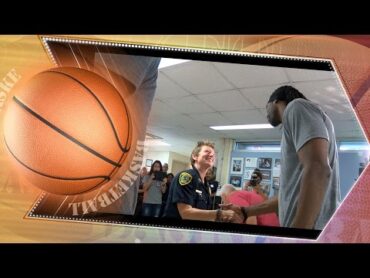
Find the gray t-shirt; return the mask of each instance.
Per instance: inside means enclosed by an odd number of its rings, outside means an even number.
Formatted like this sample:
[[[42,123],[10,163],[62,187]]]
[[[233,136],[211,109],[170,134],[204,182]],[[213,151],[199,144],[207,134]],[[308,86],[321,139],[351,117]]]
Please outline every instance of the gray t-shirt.
[[[148,204],[162,204],[162,196],[161,185],[161,181],[159,181],[153,180],[151,186],[150,186],[148,191],[144,193],[144,196],[143,203]],[[150,176],[151,175],[147,175],[143,178],[143,182],[145,183],[149,180]]]
[[[281,184],[279,192],[279,217],[281,226],[290,227],[296,213],[298,197],[303,171],[303,167],[298,158],[298,151],[310,140],[316,138],[323,138],[329,141],[329,151],[328,156],[329,160],[329,164],[332,170],[327,190],[320,213],[315,223],[314,229],[322,230],[335,211],[340,201],[339,172],[339,165],[335,134],[332,122],[325,112],[316,104],[310,101],[303,99],[296,99],[288,104],[284,112],[282,122],[281,161]]]

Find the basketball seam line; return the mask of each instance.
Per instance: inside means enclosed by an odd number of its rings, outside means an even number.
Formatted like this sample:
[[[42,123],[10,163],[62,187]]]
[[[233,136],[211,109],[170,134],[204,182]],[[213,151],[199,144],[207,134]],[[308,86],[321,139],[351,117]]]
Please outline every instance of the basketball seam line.
[[[33,169],[20,160],[11,150],[4,136],[4,141],[6,146],[8,150],[15,159],[22,165],[31,171],[43,176],[50,178],[56,179],[67,180],[84,180],[91,179],[102,178],[105,180],[110,180],[110,177],[108,176],[99,176],[81,177],[73,178],[63,177],[53,176],[45,174],[34,169]],[[99,184],[101,183],[100,181]]]
[[[125,108],[126,113],[128,120],[128,127],[129,133],[127,134],[131,135],[132,127],[130,120],[130,116],[128,110],[128,108],[121,94],[118,94],[119,97]],[[128,88],[126,81],[134,87],[136,91],[136,85],[135,85],[127,79],[123,78],[125,85],[126,88]],[[129,140],[131,136],[127,136],[125,146],[127,147],[128,143],[129,145]],[[127,149],[126,147],[127,152],[129,151],[131,146],[130,145]],[[108,69],[107,69],[108,71],[110,70]],[[108,52],[110,53],[109,50]]]
[[[115,169],[114,167],[110,173],[109,172],[109,177],[112,177],[112,175],[117,169],[117,167],[115,167]],[[122,153],[119,159],[119,162],[122,160],[125,154],[126,153]]]
[[[111,126],[116,140],[118,145],[122,152],[128,152],[129,149],[127,149],[121,145],[121,143],[118,137],[117,131],[116,131],[113,123],[107,111],[104,106],[93,92],[83,83],[72,76],[68,74],[56,71],[49,70],[42,73],[54,73],[63,75],[69,78],[78,83],[86,89],[94,98],[98,103],[103,110]],[[128,118],[129,121],[129,117],[127,108],[124,102],[123,102],[126,111],[126,115]],[[128,121],[128,130],[130,133],[130,125]],[[126,143],[127,145],[127,141],[126,139]],[[126,136],[129,137],[129,136],[130,135]]]
[[[121,165],[113,161],[99,153],[92,149],[87,146],[73,137],[57,127],[48,121],[28,107],[18,99],[14,96],[13,95],[13,100],[22,108],[35,117],[41,121],[52,129],[68,139],[81,147],[92,154],[113,165],[117,167],[121,167]]]

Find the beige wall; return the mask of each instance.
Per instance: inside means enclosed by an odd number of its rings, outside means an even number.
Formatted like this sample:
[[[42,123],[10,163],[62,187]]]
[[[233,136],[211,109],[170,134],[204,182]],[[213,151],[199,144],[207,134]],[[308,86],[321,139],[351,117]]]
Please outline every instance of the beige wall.
[[[216,179],[221,183],[219,184],[223,185],[229,183],[228,178],[229,173],[230,157],[234,143],[234,139],[225,139],[225,138],[221,140],[220,141],[217,147],[218,149],[217,173],[217,175]]]
[[[187,170],[189,167],[188,163],[181,162],[176,160],[172,160],[171,171],[169,171],[175,175],[182,171]]]
[[[174,172],[180,170],[178,169],[184,166],[185,169],[180,169],[183,170],[188,169],[190,166],[190,158],[187,156],[182,155],[174,152],[169,152],[169,157],[168,161],[169,167],[169,172],[172,172],[173,174],[177,174]],[[173,165],[175,161],[175,167],[173,170]]]
[[[157,160],[161,161],[162,165],[165,163],[168,163],[169,156],[169,152],[159,151],[150,151],[150,149],[146,150],[148,151],[145,151],[143,159],[143,166],[145,166],[146,160],[147,159],[152,159],[153,161]]]

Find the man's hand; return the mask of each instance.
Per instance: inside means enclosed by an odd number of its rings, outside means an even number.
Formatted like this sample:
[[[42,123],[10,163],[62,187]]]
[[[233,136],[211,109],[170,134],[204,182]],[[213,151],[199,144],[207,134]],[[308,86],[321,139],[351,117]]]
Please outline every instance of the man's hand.
[[[272,198],[259,204],[255,205],[247,206],[242,208],[231,204],[226,204],[222,205],[221,203],[220,207],[223,209],[229,209],[234,211],[240,215],[245,215],[249,217],[252,216],[258,216],[263,214],[272,213],[277,213],[278,207],[278,198],[276,197],[272,197]]]
[[[239,219],[237,223],[244,223],[246,219],[245,220],[244,214],[241,207],[233,205],[234,204],[228,203],[230,204],[220,204],[219,206],[224,210],[230,210],[234,212],[238,217],[240,220],[239,222]]]
[[[222,210],[221,213],[221,217],[220,217],[222,222],[242,223],[243,223],[243,216],[239,214],[232,210]]]
[[[228,203],[230,204],[220,204],[218,205],[222,208],[220,209],[227,210],[231,210],[240,215],[244,215],[243,214],[241,210],[241,207],[233,205],[234,204]]]

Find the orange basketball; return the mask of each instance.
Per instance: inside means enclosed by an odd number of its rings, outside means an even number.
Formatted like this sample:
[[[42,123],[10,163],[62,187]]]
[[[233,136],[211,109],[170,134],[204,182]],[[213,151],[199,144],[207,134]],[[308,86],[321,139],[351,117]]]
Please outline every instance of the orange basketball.
[[[26,84],[17,90],[10,102],[4,118],[4,143],[19,173],[24,176],[34,185],[50,193],[65,195],[80,194],[94,189],[108,182],[120,167],[125,159],[131,143],[132,128],[129,113],[124,101],[117,89],[106,80],[97,74],[86,70],[68,67],[61,67],[47,70],[40,73],[31,78]]]

